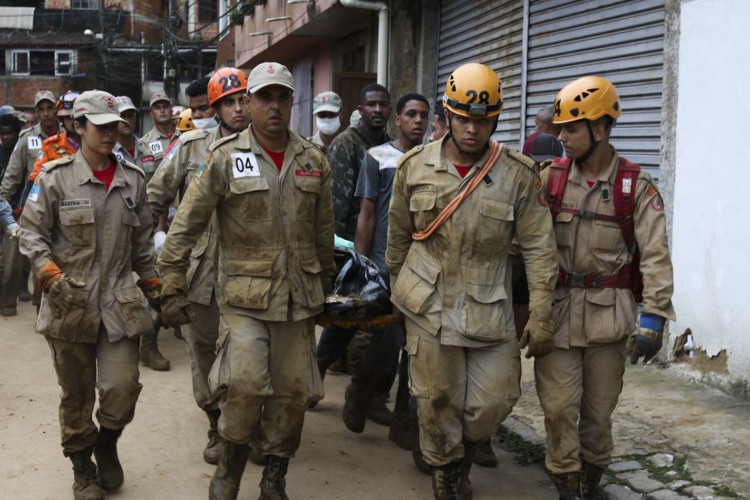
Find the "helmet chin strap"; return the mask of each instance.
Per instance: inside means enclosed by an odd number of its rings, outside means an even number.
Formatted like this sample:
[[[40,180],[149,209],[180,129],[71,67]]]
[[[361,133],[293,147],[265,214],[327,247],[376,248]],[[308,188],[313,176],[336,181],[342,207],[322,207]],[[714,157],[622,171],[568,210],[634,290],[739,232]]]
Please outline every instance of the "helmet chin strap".
[[[598,140],[597,142],[595,138],[592,129],[590,120],[586,120],[586,122],[589,133],[591,145],[585,153],[579,157],[575,158],[576,162],[583,163],[587,161],[593,153],[598,145]]]

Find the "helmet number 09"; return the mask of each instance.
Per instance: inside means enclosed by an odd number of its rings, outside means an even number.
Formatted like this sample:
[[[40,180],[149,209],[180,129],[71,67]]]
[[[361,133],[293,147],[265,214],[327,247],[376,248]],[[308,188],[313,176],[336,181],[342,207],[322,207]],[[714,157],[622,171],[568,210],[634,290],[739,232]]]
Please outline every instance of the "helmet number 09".
[[[478,93],[474,90],[469,90],[466,92],[466,96],[469,97],[467,104],[472,104],[476,102],[479,104],[489,104],[489,92],[485,91],[482,91]]]
[[[219,81],[222,86],[222,92],[228,91],[234,88],[239,88],[241,85],[238,75],[234,74],[231,74],[226,77],[219,78]]]

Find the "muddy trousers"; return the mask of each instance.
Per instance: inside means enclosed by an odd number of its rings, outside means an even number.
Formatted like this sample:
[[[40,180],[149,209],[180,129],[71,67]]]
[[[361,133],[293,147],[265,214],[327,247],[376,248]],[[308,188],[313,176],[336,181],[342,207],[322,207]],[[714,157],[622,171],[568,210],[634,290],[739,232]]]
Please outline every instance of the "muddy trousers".
[[[61,399],[59,410],[63,452],[67,457],[70,453],[82,451],[94,446],[98,431],[92,417],[93,410],[96,400],[95,389],[99,394],[99,407],[95,413],[100,426],[113,430],[122,429],[133,420],[136,405],[142,386],[139,382],[138,356],[139,344],[138,339],[123,339],[116,342],[110,342],[106,331],[101,324],[96,344],[76,343],[58,339],[47,338],[61,391]]]
[[[2,262],[2,268],[0,268],[0,276],[2,276],[2,280],[0,284],[0,308],[10,308],[15,309],[17,304],[17,297],[22,287],[23,281],[23,276],[24,258],[19,249],[18,239],[10,238],[9,234],[3,231],[1,252]]]
[[[219,329],[219,308],[214,294],[212,294],[210,304],[206,305],[190,302],[195,314],[195,321],[182,327],[183,336],[186,342],[191,371],[193,392],[195,400],[199,407],[205,411],[218,410],[218,401],[212,396],[208,386],[208,375],[216,357],[215,352]]]
[[[432,466],[441,466],[461,459],[464,455],[463,441],[478,442],[490,437],[509,414],[520,396],[520,380],[521,372],[520,351],[516,339],[482,348],[469,348],[441,345],[439,336],[434,336],[406,317],[406,347],[409,357],[410,391],[417,403],[420,435],[419,441],[425,462]]]
[[[310,397],[323,385],[315,361],[314,318],[297,321],[276,322],[259,320],[248,316],[222,313],[220,347],[217,357],[218,373],[216,380],[212,380],[211,387],[221,389],[219,407],[221,411],[218,428],[222,437],[236,444],[253,443],[263,455],[275,455],[281,457],[292,457],[299,447],[306,408]]]
[[[614,446],[611,429],[611,416],[616,406],[622,389],[626,349],[626,339],[618,342],[583,348],[555,349],[545,357],[535,360],[535,373],[537,393],[545,415],[545,425],[547,436],[546,468],[553,474],[581,471],[581,461],[599,467],[607,468]]]

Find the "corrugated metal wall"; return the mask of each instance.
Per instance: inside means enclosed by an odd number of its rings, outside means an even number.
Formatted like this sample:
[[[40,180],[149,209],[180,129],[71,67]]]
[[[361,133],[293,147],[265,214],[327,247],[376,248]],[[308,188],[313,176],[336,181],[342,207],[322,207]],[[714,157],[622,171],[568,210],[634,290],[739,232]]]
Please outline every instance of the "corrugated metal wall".
[[[612,142],[621,154],[649,169],[652,175],[657,176],[660,150],[662,81],[663,73],[664,0],[581,0],[573,2],[566,0],[530,0],[527,85],[527,135],[533,131],[535,114],[541,108],[552,103],[557,92],[562,86],[579,77],[592,74],[608,78],[616,85],[620,96],[623,114],[613,131]]]
[[[443,2],[441,9],[440,39],[438,61],[438,98],[442,97],[448,77],[455,68],[466,62],[481,62],[493,68],[501,77],[503,91],[504,107],[494,139],[504,142],[509,142],[514,149],[518,142],[520,123],[520,111],[523,20],[523,0],[485,1],[456,0]]]
[[[608,78],[618,87],[624,113],[613,132],[613,143],[623,155],[647,168],[654,176],[658,175],[661,123],[661,103],[663,68],[664,0],[529,0],[526,102],[526,135],[533,133],[535,113],[541,108],[552,103],[560,87],[581,76],[594,74]],[[464,62],[478,61],[489,65],[499,73],[503,82],[505,105],[495,138],[515,148],[520,143],[521,83],[523,55],[523,0],[443,0],[441,7],[441,18],[438,71],[438,97],[442,97],[445,83],[451,71]]]

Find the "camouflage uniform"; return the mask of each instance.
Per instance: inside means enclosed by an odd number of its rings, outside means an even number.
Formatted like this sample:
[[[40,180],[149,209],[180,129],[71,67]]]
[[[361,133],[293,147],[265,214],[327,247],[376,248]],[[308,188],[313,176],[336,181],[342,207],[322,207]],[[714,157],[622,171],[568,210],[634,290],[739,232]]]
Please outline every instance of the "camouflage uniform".
[[[395,179],[390,209],[386,263],[391,274],[392,302],[405,314],[412,395],[416,398],[420,430],[420,445],[426,462],[435,468],[464,458],[465,444],[482,441],[494,433],[520,396],[520,352],[514,329],[511,300],[511,276],[508,253],[512,238],[517,237],[526,262],[532,309],[541,320],[550,316],[553,284],[558,272],[551,220],[532,161],[516,152],[505,148],[485,178],[449,219],[429,239],[414,241],[411,234],[425,229],[480,169],[489,153],[485,152],[464,179],[442,153],[444,139],[412,150],[401,158]]]
[[[330,190],[330,170],[323,154],[312,144],[290,131],[281,172],[256,140],[251,126],[247,130],[220,140],[210,146],[206,169],[191,184],[170,229],[159,263],[164,278],[163,295],[176,294],[188,289],[186,274],[190,266],[189,254],[216,211],[219,228],[219,274],[221,327],[217,355],[209,380],[210,388],[220,394],[219,432],[230,442],[240,444],[257,440],[262,454],[280,457],[291,457],[299,446],[306,405],[311,397],[320,395],[321,381],[314,367],[314,345],[313,316],[322,310],[324,298],[323,281],[330,281],[335,273],[333,258],[333,219]]]
[[[191,365],[193,389],[196,402],[204,411],[215,410],[218,406],[208,387],[208,373],[215,359],[215,352],[219,326],[219,311],[217,303],[218,227],[214,216],[210,224],[190,253],[190,265],[187,275],[188,288],[187,295],[196,314],[196,321],[183,327]],[[168,150],[161,165],[149,183],[147,191],[151,209],[155,219],[167,211],[177,197],[183,198],[191,182],[205,169],[208,147],[222,136],[217,127],[209,130],[198,129],[183,133]]]
[[[369,148],[383,144],[390,140],[384,129],[377,142],[371,144],[365,139],[366,135],[362,131],[366,126],[362,121],[357,128],[350,127],[335,138],[326,154],[331,167],[333,204],[336,234],[341,237],[350,241],[354,241],[356,232],[357,220],[360,208],[360,201],[354,194],[362,162],[366,153]]]

